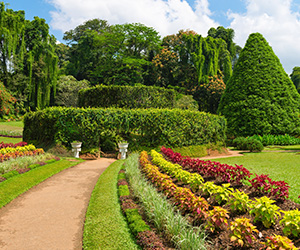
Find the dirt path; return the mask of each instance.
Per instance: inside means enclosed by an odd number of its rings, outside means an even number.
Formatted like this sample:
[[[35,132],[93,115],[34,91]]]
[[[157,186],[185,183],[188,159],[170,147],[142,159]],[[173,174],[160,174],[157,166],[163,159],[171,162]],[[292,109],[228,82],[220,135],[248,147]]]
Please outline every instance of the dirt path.
[[[210,155],[203,157],[197,159],[208,159],[225,158],[230,157],[243,156],[242,152],[250,152],[248,151],[240,151],[227,149],[227,152],[225,153],[217,153],[216,151],[214,152]]]
[[[82,249],[82,237],[85,214],[92,191],[100,175],[109,165],[116,160],[110,159],[100,158],[102,159],[91,161],[87,161],[69,169],[63,171],[46,180],[14,200],[6,206],[0,209],[0,249],[19,250],[53,250]]]

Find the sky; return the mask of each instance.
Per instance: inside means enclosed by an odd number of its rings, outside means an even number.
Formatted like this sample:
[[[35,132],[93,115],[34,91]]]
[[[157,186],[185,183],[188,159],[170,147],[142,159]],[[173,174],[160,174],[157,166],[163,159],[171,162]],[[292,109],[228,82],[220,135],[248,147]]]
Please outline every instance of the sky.
[[[44,18],[50,27],[50,34],[53,34],[59,42],[63,42],[63,34],[88,20],[95,18],[99,18],[103,20],[107,20],[109,24],[140,23],[153,28],[158,31],[162,38],[167,35],[176,34],[180,29],[185,29],[193,30],[205,37],[208,30],[212,27],[222,26],[226,28],[232,28],[235,32],[234,42],[243,47],[248,37],[252,33],[257,32],[261,33],[272,47],[275,53],[279,58],[285,70],[288,74],[292,73],[293,67],[300,66],[300,0],[25,0],[4,0],[8,8],[15,10],[24,10],[26,19],[31,20],[36,16]]]

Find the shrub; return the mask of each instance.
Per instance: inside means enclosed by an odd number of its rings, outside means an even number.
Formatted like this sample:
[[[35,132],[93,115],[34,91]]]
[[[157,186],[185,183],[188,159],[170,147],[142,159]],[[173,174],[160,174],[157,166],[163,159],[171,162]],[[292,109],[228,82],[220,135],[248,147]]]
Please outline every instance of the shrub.
[[[248,138],[246,142],[246,146],[247,150],[250,150],[250,152],[261,152],[264,148],[263,144],[259,141],[255,139],[251,138]]]
[[[79,107],[97,107],[108,108],[112,107],[119,108],[126,108],[130,109],[141,108],[174,108],[175,105],[176,91],[168,89],[158,87],[150,86],[118,86],[114,85],[108,86],[103,85],[99,85],[94,87],[89,88],[79,91]]]
[[[40,111],[27,113],[24,117],[24,140],[28,142],[33,142],[37,145],[45,144],[49,145],[60,142],[64,145],[70,147],[70,142],[77,140],[84,142],[83,147],[87,149],[94,148],[101,146],[104,139],[109,141],[116,146],[115,138],[119,137],[129,142],[129,150],[143,149],[144,147],[151,148],[155,148],[162,145],[177,147],[221,142],[225,142],[225,136],[226,122],[224,118],[216,115],[193,111],[160,109],[134,110],[116,109],[112,108],[108,109],[86,109],[70,108],[52,107]],[[115,137],[109,134],[103,135],[104,131],[110,131]]]
[[[262,143],[260,141],[253,138],[251,138],[237,137],[237,138],[233,140],[233,145],[237,148],[235,149],[242,150],[250,150],[250,152],[261,152],[263,149],[264,148]]]

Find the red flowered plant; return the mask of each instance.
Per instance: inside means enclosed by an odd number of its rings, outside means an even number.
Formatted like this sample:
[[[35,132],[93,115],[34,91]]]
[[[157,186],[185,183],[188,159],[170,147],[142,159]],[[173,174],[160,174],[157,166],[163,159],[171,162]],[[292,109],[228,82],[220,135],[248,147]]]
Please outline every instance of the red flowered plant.
[[[162,153],[168,157],[173,163],[177,163],[186,168],[190,168],[203,176],[219,178],[224,182],[230,182],[235,183],[240,185],[243,180],[247,180],[250,178],[251,174],[247,169],[242,166],[234,165],[236,166],[231,166],[227,164],[223,164],[218,162],[209,161],[205,161],[198,159],[192,159],[189,157],[184,157],[179,153],[174,152],[172,149],[163,147],[161,149]]]
[[[266,195],[273,198],[277,200],[283,200],[288,199],[289,195],[289,185],[284,181],[274,181],[267,175],[257,175],[256,173],[256,177],[249,181],[253,190],[261,194],[262,195]]]
[[[27,142],[20,142],[15,144],[11,143],[8,143],[0,142],[0,149],[3,148],[12,147],[10,148],[15,148],[19,146],[20,146],[22,147],[27,145]]]

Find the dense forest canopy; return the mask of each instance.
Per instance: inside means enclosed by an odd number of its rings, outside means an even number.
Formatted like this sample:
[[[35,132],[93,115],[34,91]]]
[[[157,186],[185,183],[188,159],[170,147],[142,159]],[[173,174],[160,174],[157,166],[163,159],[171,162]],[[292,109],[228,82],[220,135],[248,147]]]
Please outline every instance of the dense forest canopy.
[[[17,99],[16,105],[18,109],[24,112],[29,109],[34,110],[64,102],[58,101],[62,93],[74,95],[75,85],[85,79],[88,87],[102,84],[106,85],[153,86],[175,89],[181,94],[190,95],[198,102],[199,110],[216,114],[220,99],[233,72],[242,48],[234,43],[234,30],[222,27],[210,28],[206,37],[191,30],[182,30],[162,38],[155,29],[139,23],[110,25],[106,20],[96,19],[89,20],[71,30],[64,33],[64,43],[56,44],[56,38],[49,34],[49,27],[43,18],[35,17],[33,21],[26,20],[24,11],[15,11],[5,8],[5,3],[0,3],[0,79],[3,83],[5,88]],[[299,92],[299,67],[295,67],[291,77]],[[72,79],[74,84],[63,84],[61,79]],[[56,86],[59,78],[60,84]]]

